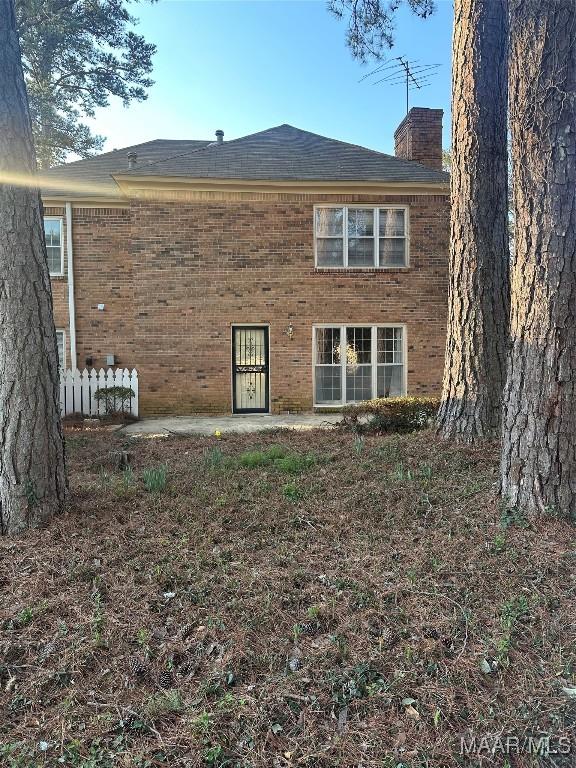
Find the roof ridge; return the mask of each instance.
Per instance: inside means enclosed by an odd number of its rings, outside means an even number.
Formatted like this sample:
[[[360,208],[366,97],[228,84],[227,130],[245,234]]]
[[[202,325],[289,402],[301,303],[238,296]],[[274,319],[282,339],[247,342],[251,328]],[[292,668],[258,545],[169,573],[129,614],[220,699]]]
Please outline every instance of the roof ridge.
[[[111,150],[87,157],[61,164],[45,170],[48,172],[63,169],[87,161],[98,161],[104,158],[111,159],[115,155],[120,155],[120,153],[132,151],[143,147],[147,147],[154,144],[160,144],[164,142],[168,142],[172,143],[181,142],[210,143],[206,140],[200,139],[155,139]],[[173,156],[170,155],[164,159],[168,159]],[[203,148],[198,146],[198,149]]]
[[[146,164],[132,169],[123,169],[110,175],[123,175],[129,172],[136,172],[135,175],[144,168],[149,168],[169,160],[173,160],[180,157],[184,157],[201,151],[212,145],[214,143],[210,142],[206,144],[206,145],[164,157],[155,161],[149,161],[145,163]]]
[[[300,132],[325,140],[348,147],[352,147],[382,157],[413,167],[413,165],[417,165],[426,170],[431,171],[435,171],[441,173],[446,173],[444,170],[438,171],[416,160],[400,157],[396,155],[383,152],[355,143],[348,142],[318,134],[314,132],[299,128],[287,123],[283,124],[274,128],[288,127]],[[268,130],[275,130],[273,128]]]
[[[154,166],[166,161],[186,156],[215,147],[221,148],[224,145],[228,146],[244,140],[276,129],[283,126],[294,127],[287,124],[276,126],[239,137],[221,143],[217,141],[209,142],[202,147],[173,155],[146,164],[147,168]],[[117,172],[116,175],[137,175],[138,167],[130,170],[126,169],[122,171]]]

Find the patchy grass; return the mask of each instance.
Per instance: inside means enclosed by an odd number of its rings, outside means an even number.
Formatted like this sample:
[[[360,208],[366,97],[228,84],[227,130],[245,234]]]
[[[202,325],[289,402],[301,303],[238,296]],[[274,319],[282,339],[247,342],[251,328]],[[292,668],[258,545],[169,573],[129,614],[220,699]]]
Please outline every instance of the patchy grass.
[[[494,493],[496,449],[444,446],[428,433],[374,437],[329,432],[287,433],[265,435],[127,441],[117,435],[70,435],[67,439],[72,494],[68,511],[45,530],[0,543],[0,765],[9,767],[152,768],[156,766],[262,768],[373,768],[440,768],[456,766],[529,766],[539,764],[529,754],[460,756],[460,737],[508,735],[569,736],[576,751],[575,529],[561,520],[528,520],[514,510],[501,511]],[[134,456],[130,470],[114,471],[102,461],[109,450],[127,450]],[[574,754],[541,765],[574,766]]]
[[[288,450],[284,447],[277,445],[273,445],[268,448],[261,450],[252,450],[241,453],[238,459],[239,466],[253,468],[258,468],[271,466],[283,472],[293,474],[298,474],[313,466],[317,461],[317,457],[312,453],[300,453]]]

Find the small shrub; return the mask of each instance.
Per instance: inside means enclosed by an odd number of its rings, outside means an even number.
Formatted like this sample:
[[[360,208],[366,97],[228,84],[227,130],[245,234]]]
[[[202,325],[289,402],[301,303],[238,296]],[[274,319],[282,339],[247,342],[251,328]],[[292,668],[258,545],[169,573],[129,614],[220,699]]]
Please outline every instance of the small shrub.
[[[155,493],[161,492],[165,489],[167,480],[167,465],[161,465],[157,467],[144,470],[143,477],[144,484],[147,491]]]
[[[379,398],[348,406],[343,409],[344,421],[345,426],[359,432],[409,432],[427,427],[435,417],[439,406],[439,399],[430,397],[397,397],[395,398]]]
[[[111,387],[102,387],[97,389],[94,395],[96,401],[103,404],[106,415],[119,414],[124,414],[130,411],[130,400],[136,396],[131,387],[115,386]]]

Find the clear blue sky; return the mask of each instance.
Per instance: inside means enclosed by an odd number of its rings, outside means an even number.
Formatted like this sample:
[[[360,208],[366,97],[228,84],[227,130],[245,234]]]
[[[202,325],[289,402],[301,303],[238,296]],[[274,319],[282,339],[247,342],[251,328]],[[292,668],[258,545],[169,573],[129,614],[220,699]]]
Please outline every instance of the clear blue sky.
[[[106,151],[157,138],[211,139],[218,128],[224,129],[227,140],[285,123],[342,140],[393,153],[393,132],[405,114],[405,94],[403,86],[372,85],[370,79],[359,82],[361,77],[377,65],[364,66],[353,60],[345,44],[345,23],[328,14],[324,0],[162,0],[154,5],[142,4],[131,7],[140,20],[138,31],[157,46],[152,87],[147,101],[124,108],[119,102],[99,111],[90,125],[106,138]],[[450,0],[438,0],[436,15],[422,21],[403,6],[397,14],[396,44],[388,56],[400,55],[426,63],[442,64],[431,86],[411,94],[411,105],[444,108],[444,147],[449,146],[450,49],[453,8]]]

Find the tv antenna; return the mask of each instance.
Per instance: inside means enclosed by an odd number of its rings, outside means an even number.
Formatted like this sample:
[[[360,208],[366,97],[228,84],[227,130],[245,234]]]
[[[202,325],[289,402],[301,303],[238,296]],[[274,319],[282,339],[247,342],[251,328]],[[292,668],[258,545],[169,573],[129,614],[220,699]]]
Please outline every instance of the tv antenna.
[[[419,90],[431,84],[431,78],[436,75],[440,64],[425,64],[417,60],[409,60],[403,57],[399,56],[382,64],[372,71],[363,76],[359,82],[369,78],[383,75],[377,79],[372,81],[373,86],[383,83],[389,85],[405,85],[406,97],[406,114],[409,110],[409,99],[410,91]]]

